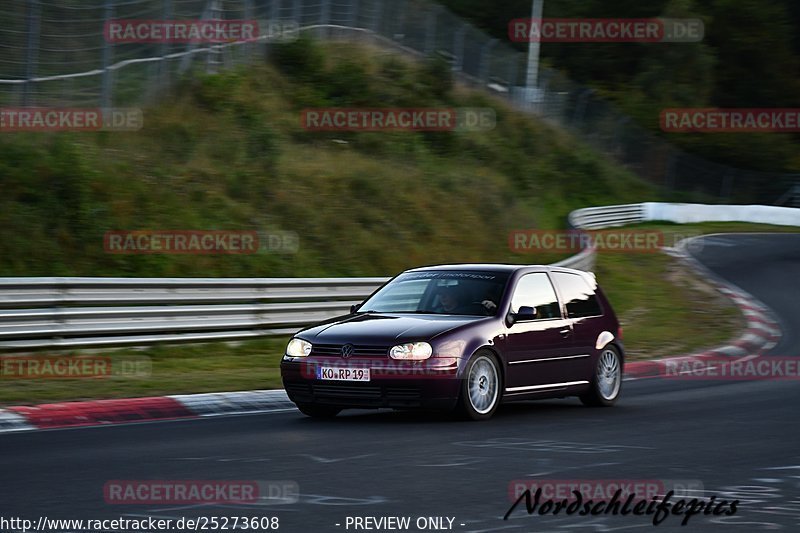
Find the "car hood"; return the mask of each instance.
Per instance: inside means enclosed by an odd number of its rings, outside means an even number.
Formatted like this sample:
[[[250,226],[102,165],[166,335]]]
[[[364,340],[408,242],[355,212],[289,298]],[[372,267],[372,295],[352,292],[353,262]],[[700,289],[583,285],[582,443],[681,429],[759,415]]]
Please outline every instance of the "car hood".
[[[334,319],[328,322],[302,331],[299,336],[313,343],[336,344],[343,343],[378,345],[390,345],[404,342],[429,340],[442,333],[463,325],[486,319],[488,317],[469,316],[386,314],[363,313]]]

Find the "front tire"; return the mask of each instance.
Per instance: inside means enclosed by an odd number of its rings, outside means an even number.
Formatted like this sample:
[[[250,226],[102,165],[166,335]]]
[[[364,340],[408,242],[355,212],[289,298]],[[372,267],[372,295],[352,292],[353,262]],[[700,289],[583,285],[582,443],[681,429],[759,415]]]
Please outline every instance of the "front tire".
[[[502,379],[498,360],[489,352],[477,352],[468,363],[465,372],[465,376],[462,383],[457,412],[462,418],[478,421],[487,420],[491,418],[500,403],[502,386]]]
[[[596,364],[590,385],[590,390],[580,397],[581,402],[585,405],[593,407],[606,407],[613,406],[618,400],[622,385],[622,360],[617,349],[612,346],[606,346],[601,352]]]
[[[312,404],[297,404],[297,408],[305,415],[313,418],[324,419],[328,419],[333,418],[338,415],[341,409],[336,407]]]

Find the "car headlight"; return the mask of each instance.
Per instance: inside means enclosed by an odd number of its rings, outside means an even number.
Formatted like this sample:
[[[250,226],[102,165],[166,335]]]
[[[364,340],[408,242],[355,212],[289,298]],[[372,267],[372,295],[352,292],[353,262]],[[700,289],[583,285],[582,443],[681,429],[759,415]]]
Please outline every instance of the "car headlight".
[[[426,342],[417,342],[415,343],[408,343],[395,346],[390,349],[390,358],[401,360],[424,360],[429,358],[432,354],[432,346]]]
[[[312,344],[304,340],[297,338],[293,338],[288,344],[286,351],[286,355],[293,357],[307,357],[311,353],[312,349]]]

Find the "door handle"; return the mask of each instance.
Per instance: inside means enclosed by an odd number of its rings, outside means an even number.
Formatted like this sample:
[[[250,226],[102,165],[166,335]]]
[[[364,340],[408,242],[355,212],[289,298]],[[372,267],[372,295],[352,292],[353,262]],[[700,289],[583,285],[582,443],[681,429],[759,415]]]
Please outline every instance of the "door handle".
[[[559,332],[560,333],[562,337],[566,337],[570,335],[571,331],[568,327],[567,329],[564,329]]]

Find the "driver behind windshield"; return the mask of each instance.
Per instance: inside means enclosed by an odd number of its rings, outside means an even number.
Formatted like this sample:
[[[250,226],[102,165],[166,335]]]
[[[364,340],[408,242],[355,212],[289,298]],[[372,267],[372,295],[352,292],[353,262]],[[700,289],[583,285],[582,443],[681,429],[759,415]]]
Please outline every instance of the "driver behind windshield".
[[[467,315],[474,314],[485,314],[492,315],[496,310],[496,304],[492,301],[488,299],[481,302],[473,302],[465,301],[464,292],[457,286],[445,286],[438,289],[437,293],[438,299],[438,303],[433,310],[437,313],[448,314],[463,314]]]
[[[460,292],[456,286],[446,286],[439,289],[438,294],[438,299],[439,303],[436,310],[437,312],[451,314],[459,314],[463,311],[463,307],[461,303],[461,296]]]

